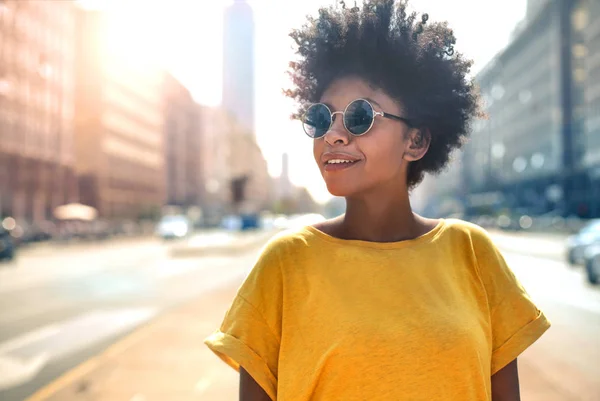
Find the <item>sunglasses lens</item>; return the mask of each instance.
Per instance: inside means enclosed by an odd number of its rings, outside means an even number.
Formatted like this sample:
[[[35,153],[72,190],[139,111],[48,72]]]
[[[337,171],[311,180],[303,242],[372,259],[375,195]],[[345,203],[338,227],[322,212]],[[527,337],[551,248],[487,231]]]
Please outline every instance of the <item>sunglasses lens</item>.
[[[354,135],[361,135],[366,133],[372,126],[374,117],[374,111],[371,105],[367,101],[359,99],[354,101],[348,105],[344,117],[344,123],[348,131]]]
[[[325,134],[329,129],[331,125],[331,114],[328,108],[323,104],[315,104],[310,106],[305,115],[303,123],[303,127],[306,134],[312,138],[319,138],[325,135]]]

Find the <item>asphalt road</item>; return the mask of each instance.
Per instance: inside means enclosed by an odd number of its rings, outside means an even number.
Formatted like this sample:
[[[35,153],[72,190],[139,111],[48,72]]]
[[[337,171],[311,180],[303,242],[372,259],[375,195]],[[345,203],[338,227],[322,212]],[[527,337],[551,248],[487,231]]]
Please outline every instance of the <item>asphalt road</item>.
[[[169,245],[156,240],[101,244],[60,250],[45,248],[23,254],[15,264],[0,265],[0,399],[4,401],[22,400],[73,367],[88,359],[124,335],[175,305],[198,296],[209,289],[241,281],[257,253],[252,252],[239,256],[214,256],[198,258],[172,259],[169,255]],[[505,254],[507,260],[532,297],[551,320],[554,327],[525,355],[523,369],[535,372],[539,379],[569,400],[600,400],[600,287],[593,287],[585,281],[582,270],[568,266],[557,255],[558,239],[551,243],[534,236],[504,237],[498,241],[509,249]],[[527,383],[523,383],[524,393],[527,394]]]
[[[24,252],[15,263],[0,265],[0,399],[4,401],[22,400],[65,372],[86,360],[131,331],[172,307],[196,297],[210,289],[241,280],[256,257],[256,252],[250,252],[241,256],[214,256],[174,259],[169,256],[169,249],[173,244],[151,239],[75,247],[61,250],[47,248]]]

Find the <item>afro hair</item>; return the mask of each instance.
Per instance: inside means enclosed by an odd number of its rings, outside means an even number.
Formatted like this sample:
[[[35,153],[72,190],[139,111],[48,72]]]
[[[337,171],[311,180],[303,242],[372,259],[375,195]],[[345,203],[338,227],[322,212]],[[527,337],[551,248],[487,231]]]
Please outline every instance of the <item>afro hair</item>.
[[[317,17],[309,17],[301,29],[293,30],[290,35],[295,42],[297,59],[289,63],[289,73],[293,86],[284,93],[296,101],[299,107],[292,117],[300,118],[311,103],[319,102],[322,95],[333,81],[346,76],[357,76],[397,100],[414,126],[428,130],[431,137],[430,148],[423,158],[410,164],[407,180],[410,189],[422,181],[425,173],[437,174],[448,164],[452,152],[462,146],[469,134],[471,121],[480,114],[477,91],[469,74],[472,62],[454,50],[456,40],[452,31],[445,22],[433,23],[428,21],[428,14],[408,13],[408,0],[365,0],[361,7],[348,8],[343,1],[338,5],[320,9]]]

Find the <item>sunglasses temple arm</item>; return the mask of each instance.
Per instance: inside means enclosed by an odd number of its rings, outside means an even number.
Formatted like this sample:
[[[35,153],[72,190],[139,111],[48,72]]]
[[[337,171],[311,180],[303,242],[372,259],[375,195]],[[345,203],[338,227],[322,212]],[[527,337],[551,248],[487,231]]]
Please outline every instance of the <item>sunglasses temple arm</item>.
[[[403,122],[409,126],[412,126],[411,122],[408,119],[391,114],[384,112],[378,113],[378,114],[386,118],[395,120]]]

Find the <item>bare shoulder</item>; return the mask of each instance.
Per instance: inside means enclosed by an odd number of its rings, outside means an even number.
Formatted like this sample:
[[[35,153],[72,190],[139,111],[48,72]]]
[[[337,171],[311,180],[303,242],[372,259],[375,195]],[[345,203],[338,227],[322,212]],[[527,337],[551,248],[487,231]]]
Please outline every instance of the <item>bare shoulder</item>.
[[[339,231],[343,216],[338,216],[338,217],[326,220],[312,224],[312,227],[328,235],[335,237]]]
[[[433,219],[424,217],[417,214],[413,214],[417,223],[417,226],[419,230],[418,235],[423,235],[428,233],[437,228],[442,221],[441,219]]]

